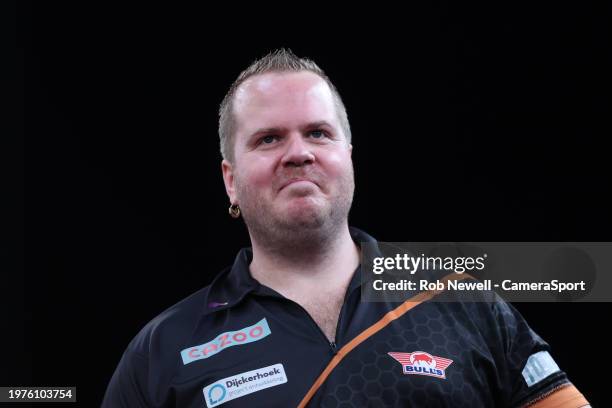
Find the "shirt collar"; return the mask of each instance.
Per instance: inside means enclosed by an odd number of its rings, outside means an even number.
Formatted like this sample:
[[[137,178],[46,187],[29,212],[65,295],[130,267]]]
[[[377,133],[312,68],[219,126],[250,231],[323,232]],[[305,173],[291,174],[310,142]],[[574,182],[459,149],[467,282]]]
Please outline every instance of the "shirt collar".
[[[263,288],[258,281],[253,278],[250,273],[249,268],[253,255],[251,247],[241,249],[238,253],[232,266],[226,269],[214,279],[210,286],[206,302],[204,314],[208,314],[214,312],[230,308],[237,304],[249,293],[255,290]],[[364,242],[377,244],[376,239],[360,229],[353,227],[349,227],[349,231],[353,241],[361,246]],[[348,288],[348,293],[360,286],[364,282],[359,265],[354,273]]]

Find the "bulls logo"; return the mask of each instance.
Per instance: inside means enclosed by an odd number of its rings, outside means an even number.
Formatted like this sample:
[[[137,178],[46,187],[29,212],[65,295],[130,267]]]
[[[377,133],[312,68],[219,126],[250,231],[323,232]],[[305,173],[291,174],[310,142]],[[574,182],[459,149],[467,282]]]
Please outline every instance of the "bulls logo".
[[[445,370],[452,364],[453,360],[448,359],[430,354],[422,351],[416,351],[411,353],[397,352],[389,352],[388,354],[402,365],[403,373],[407,375],[423,375],[446,379]]]

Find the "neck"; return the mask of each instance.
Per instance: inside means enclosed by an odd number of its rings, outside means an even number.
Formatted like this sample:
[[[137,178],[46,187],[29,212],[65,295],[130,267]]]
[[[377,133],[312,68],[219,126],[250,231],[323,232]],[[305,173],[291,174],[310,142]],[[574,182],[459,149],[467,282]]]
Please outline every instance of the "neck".
[[[306,291],[317,290],[321,285],[346,288],[355,270],[359,264],[359,249],[350,236],[347,222],[334,234],[324,233],[304,239],[299,242],[280,240],[274,245],[264,245],[251,234],[253,257],[250,267],[251,275],[261,283],[287,296]]]

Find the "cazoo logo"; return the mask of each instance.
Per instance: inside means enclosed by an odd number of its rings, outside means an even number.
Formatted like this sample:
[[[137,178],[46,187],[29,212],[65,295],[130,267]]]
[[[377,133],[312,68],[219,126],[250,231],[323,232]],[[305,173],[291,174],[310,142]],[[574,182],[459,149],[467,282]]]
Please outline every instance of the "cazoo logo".
[[[187,348],[181,351],[182,360],[185,365],[195,361],[208,358],[220,352],[229,347],[245,344],[260,340],[271,334],[271,331],[265,318],[253,325],[245,328],[234,331],[225,332],[219,335],[214,339],[206,343],[200,345]]]

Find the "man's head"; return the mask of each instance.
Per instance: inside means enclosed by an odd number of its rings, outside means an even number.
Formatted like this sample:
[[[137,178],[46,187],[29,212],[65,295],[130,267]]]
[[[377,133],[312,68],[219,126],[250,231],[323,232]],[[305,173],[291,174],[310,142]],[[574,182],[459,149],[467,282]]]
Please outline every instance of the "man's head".
[[[354,184],[348,121],[339,96],[325,75],[313,62],[300,59],[287,51],[281,50],[264,57],[242,73],[224,100],[220,113],[220,135],[224,159],[222,163],[224,182],[231,203],[239,205],[252,237],[261,241],[276,242],[283,241],[299,243],[333,233],[346,223],[353,196]]]
[[[236,117],[233,109],[236,91],[240,88],[241,84],[253,76],[274,72],[296,72],[309,71],[321,77],[328,85],[332,93],[337,115],[348,143],[351,143],[351,132],[346,109],[336,88],[321,68],[314,61],[304,58],[299,58],[289,50],[279,49],[255,61],[238,76],[223,99],[219,111],[219,129],[220,145],[222,157],[232,163],[234,159],[234,146],[236,127]]]

